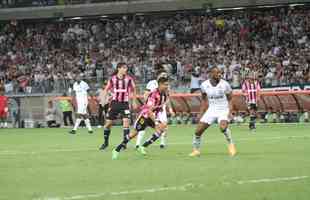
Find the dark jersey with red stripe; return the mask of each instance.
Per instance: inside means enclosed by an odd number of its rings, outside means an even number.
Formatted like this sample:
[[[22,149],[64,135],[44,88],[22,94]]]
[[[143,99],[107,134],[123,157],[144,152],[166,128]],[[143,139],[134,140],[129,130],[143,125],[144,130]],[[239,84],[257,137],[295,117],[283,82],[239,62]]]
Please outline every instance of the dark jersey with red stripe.
[[[253,81],[247,80],[246,79],[242,85],[242,91],[245,95],[246,93],[246,100],[248,104],[257,104],[258,98],[258,94],[261,89],[261,87],[258,81],[256,80]]]
[[[113,100],[111,101],[122,102],[128,102],[130,97],[131,92],[134,90],[135,86],[135,84],[133,79],[131,76],[127,75],[120,79],[117,75],[113,75],[111,79],[109,81],[107,86],[110,91],[112,95],[111,99]]]

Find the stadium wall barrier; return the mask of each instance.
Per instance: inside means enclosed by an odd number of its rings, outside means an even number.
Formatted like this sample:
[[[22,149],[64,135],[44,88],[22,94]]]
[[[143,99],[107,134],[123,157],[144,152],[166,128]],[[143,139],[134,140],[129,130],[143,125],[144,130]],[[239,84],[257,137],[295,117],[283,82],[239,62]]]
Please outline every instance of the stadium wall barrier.
[[[13,95],[9,97],[9,117],[10,121],[15,122],[17,127],[21,127],[21,122],[30,123],[29,127],[32,127],[35,122],[40,123],[45,122],[45,115],[47,108],[48,101],[53,101],[57,111],[57,121],[62,122],[62,113],[59,106],[59,100],[66,99],[70,101],[75,109],[76,106],[75,99],[71,97],[66,97],[51,95],[33,95],[29,96],[23,95]],[[295,90],[291,88],[275,88],[273,91],[267,90],[262,91],[262,95],[258,105],[258,112],[265,112],[270,111],[279,112],[289,112],[310,111],[310,88],[304,88],[304,90],[299,89]],[[184,93],[171,93],[171,101],[173,109],[178,113],[185,112],[198,113],[200,109],[201,99],[201,95],[198,93],[194,94]],[[247,112],[247,106],[245,102],[245,98],[239,90],[234,90],[233,95],[233,107],[235,112]],[[98,102],[96,97],[89,97],[89,111],[92,116],[97,116],[98,112]],[[140,107],[144,101],[142,96],[137,96]]]
[[[309,90],[305,90],[277,91],[262,91],[261,95],[261,99],[258,104],[258,112],[276,111],[287,112],[298,112],[303,110],[306,111],[310,111],[310,89]],[[199,93],[194,94],[182,93],[172,93],[170,96],[172,106],[175,112],[184,112],[197,113],[199,112],[202,99]],[[247,106],[243,95],[240,90],[234,90],[232,102],[234,111],[243,112],[247,112]],[[98,103],[95,97],[91,97],[89,101],[89,109],[90,113],[96,114],[98,111]],[[53,100],[63,99],[65,98],[71,101],[75,106],[75,101],[70,97],[57,97]],[[144,103],[143,96],[138,96],[138,101],[140,106]]]

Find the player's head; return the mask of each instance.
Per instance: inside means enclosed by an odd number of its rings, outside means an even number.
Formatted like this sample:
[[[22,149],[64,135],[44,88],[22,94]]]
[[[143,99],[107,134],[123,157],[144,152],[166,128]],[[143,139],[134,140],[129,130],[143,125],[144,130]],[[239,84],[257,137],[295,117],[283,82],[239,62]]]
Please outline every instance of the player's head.
[[[118,63],[116,69],[116,74],[121,75],[126,75],[128,70],[128,67],[126,63],[120,62],[122,63]]]
[[[166,71],[164,71],[160,72],[157,76],[157,80],[158,80],[163,77],[168,78],[168,75]]]
[[[160,77],[158,80],[158,87],[160,91],[167,91],[169,86],[169,81],[167,77]]]
[[[219,81],[221,79],[222,75],[222,71],[216,66],[215,66],[211,68],[210,71],[210,78],[214,80]]]
[[[247,78],[248,80],[253,81],[256,79],[256,75],[255,72],[250,72],[249,74],[248,72]]]
[[[80,73],[77,73],[75,79],[78,83],[80,83],[82,79],[82,78]]]
[[[48,106],[50,109],[53,105],[53,102],[52,101],[48,101]]]

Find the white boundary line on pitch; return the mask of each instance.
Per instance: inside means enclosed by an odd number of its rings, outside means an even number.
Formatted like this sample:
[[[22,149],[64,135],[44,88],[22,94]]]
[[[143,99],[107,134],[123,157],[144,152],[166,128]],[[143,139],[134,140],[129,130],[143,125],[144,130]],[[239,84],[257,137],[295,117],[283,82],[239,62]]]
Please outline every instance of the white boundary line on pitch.
[[[278,182],[287,181],[291,181],[305,179],[310,177],[308,176],[297,176],[293,177],[284,177],[268,178],[259,179],[247,180],[243,180],[237,181],[237,184],[244,184],[261,183]]]
[[[166,187],[154,188],[146,189],[134,190],[130,190],[118,192],[114,192],[98,193],[92,194],[78,195],[63,197],[47,197],[32,199],[35,200],[76,200],[93,198],[107,196],[116,196],[125,195],[136,194],[153,193],[167,191],[186,191],[189,189],[196,187],[203,187],[206,185],[202,184],[198,184],[188,183],[187,184],[180,186],[174,186]],[[295,176],[293,177],[284,177],[266,178],[260,179],[244,180],[236,181],[236,183],[240,185],[247,184],[259,183],[280,182],[295,181],[305,179],[310,177],[308,176]],[[229,184],[233,182],[231,182],[227,182],[223,184]]]
[[[91,151],[99,151],[95,148],[82,148],[78,149],[56,149],[48,151],[36,151],[30,152],[14,151],[6,150],[0,151],[0,156],[11,155],[16,155],[35,154],[46,153],[65,152],[72,152]],[[303,135],[299,136],[295,135],[296,136],[278,136],[272,137],[252,138],[243,138],[235,139],[235,141],[248,141],[273,140],[289,139],[294,138],[310,138],[310,135]],[[221,142],[224,140],[216,139],[214,140],[206,140],[206,143],[216,143]],[[169,145],[189,145],[192,143],[169,143]],[[157,145],[158,147],[158,144],[154,144]]]
[[[79,195],[63,197],[47,197],[32,199],[35,200],[73,200],[86,199],[98,197],[109,196],[114,196],[127,195],[134,194],[153,193],[165,191],[187,191],[188,188],[191,188],[195,186],[191,183],[187,183],[187,184],[180,186],[174,186],[166,187],[154,188],[135,190],[131,190],[116,192],[97,193],[93,194]]]

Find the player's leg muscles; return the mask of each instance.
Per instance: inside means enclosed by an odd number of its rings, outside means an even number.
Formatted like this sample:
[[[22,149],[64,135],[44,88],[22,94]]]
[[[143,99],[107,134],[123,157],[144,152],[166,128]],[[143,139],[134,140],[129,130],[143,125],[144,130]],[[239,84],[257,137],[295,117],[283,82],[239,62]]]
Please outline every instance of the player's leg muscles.
[[[220,123],[220,129],[224,135],[229,145],[228,146],[228,151],[231,156],[232,156],[236,155],[237,151],[232,138],[230,129],[228,127],[228,121],[226,120],[221,120]]]
[[[196,128],[195,133],[196,136],[201,136],[204,132],[210,125],[207,123],[199,122]]]
[[[233,142],[230,129],[228,127],[228,121],[226,120],[221,120],[219,124],[221,132],[224,134],[225,138],[229,144],[232,144]]]
[[[191,154],[196,154],[196,150],[200,155],[199,150],[201,146],[201,137],[204,132],[210,125],[208,123],[200,122],[199,123],[196,128],[193,138],[193,153]]]

